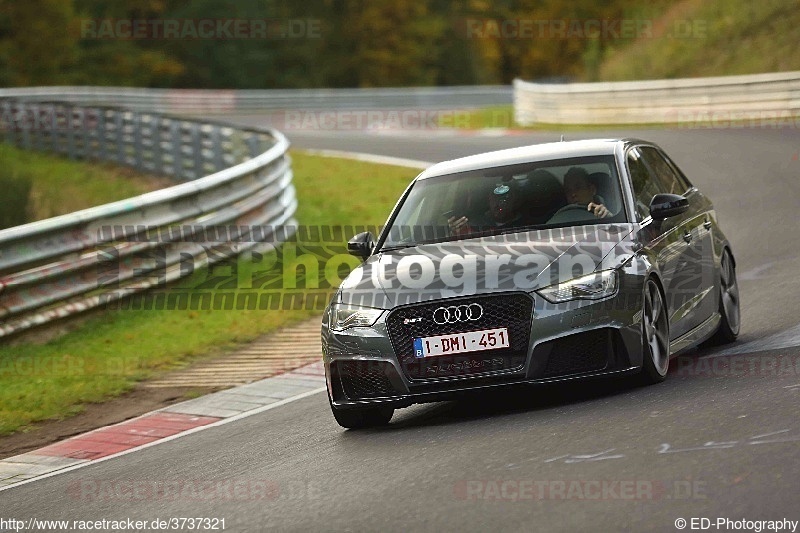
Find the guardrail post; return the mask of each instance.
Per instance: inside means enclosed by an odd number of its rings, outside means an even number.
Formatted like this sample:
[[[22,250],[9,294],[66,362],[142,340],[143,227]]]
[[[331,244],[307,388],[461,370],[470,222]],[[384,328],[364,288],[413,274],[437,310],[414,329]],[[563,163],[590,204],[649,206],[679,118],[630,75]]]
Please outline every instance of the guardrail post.
[[[222,170],[224,166],[223,148],[222,143],[221,127],[213,124],[211,132],[213,159],[213,164],[216,171]]]
[[[134,133],[133,148],[134,167],[141,171],[144,170],[143,163],[143,156],[142,129],[142,114],[133,110],[132,115],[133,129]]]
[[[73,122],[73,108],[70,106],[65,106],[66,130],[66,149],[68,158],[73,160],[76,159],[76,155],[75,150],[76,150],[75,143]]]
[[[151,148],[153,167],[152,169],[155,174],[163,174],[163,158],[161,142],[162,120],[160,116],[150,115],[150,126]]]
[[[30,104],[29,107],[30,113],[32,120],[32,127],[34,131],[34,146],[36,150],[44,150],[43,138],[41,110],[39,104]]]
[[[172,168],[173,172],[172,173],[175,178],[182,179],[184,176],[183,169],[182,154],[181,150],[182,148],[180,124],[177,120],[170,119],[170,140],[172,147],[173,163]]]
[[[6,100],[2,102],[2,122],[5,136],[5,140],[8,144],[15,145],[15,138],[14,131],[16,128],[16,121],[11,102],[12,101]]]
[[[203,154],[200,131],[200,126],[198,123],[192,122],[190,132],[191,130],[191,145],[193,153],[193,161],[194,169],[192,179],[197,179],[203,175]]]
[[[91,133],[87,127],[86,120],[87,115],[85,109],[79,107],[77,108],[72,108],[70,113],[73,117],[73,138],[75,145],[75,155],[79,158],[85,158],[88,154]]]
[[[251,135],[247,137],[246,142],[248,146],[250,154],[249,153],[250,157],[254,157],[259,151],[259,140],[257,135]]]
[[[125,156],[124,143],[123,118],[120,111],[117,110],[113,112],[114,124],[115,122],[116,152],[117,156],[116,159],[119,164],[125,164],[126,160]]]
[[[48,126],[47,131],[49,136],[51,149],[54,153],[58,153],[58,144],[57,137],[56,133],[58,125],[56,114],[56,106],[53,104],[47,106],[48,112]]]
[[[21,144],[22,148],[27,149],[31,149],[30,128],[23,124],[21,128]],[[26,104],[21,104],[21,109],[23,117],[26,109]]]
[[[56,106],[57,114],[57,119],[56,126],[54,130],[57,140],[57,149],[56,153],[64,154],[68,154],[69,148],[65,131],[66,118],[65,114],[64,105],[60,104]]]
[[[100,160],[107,160],[107,136],[108,134],[106,121],[105,110],[101,109],[98,109],[97,120],[98,120],[97,127],[97,155]]]

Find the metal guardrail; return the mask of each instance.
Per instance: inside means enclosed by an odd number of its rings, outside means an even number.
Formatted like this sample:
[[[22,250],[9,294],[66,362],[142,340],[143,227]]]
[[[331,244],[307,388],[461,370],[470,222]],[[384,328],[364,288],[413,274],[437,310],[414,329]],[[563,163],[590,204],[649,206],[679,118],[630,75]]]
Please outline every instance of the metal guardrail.
[[[325,109],[426,108],[457,109],[511,104],[513,97],[512,86],[455,86],[451,87],[382,88],[361,89],[231,90],[156,89],[113,87],[37,87],[17,89],[0,89],[0,98],[6,97],[29,101],[47,101],[56,100],[85,105],[118,106],[133,110],[168,113],[202,113],[270,110],[277,109]]]
[[[522,125],[541,123],[556,124],[609,124],[704,123],[710,126],[719,123],[729,124],[736,121],[793,119],[800,108],[800,71],[738,76],[600,83],[540,84],[514,80],[514,109],[516,122]]]
[[[275,130],[247,129],[114,108],[77,106],[60,103],[34,103],[0,98],[3,140],[23,148],[53,151],[70,157],[108,160],[150,172],[169,175],[184,183],[136,197],[0,231],[0,337],[111,302],[179,278],[203,266],[220,261],[257,245],[259,240],[278,241],[289,236],[297,224],[293,217],[297,204],[286,138]],[[219,242],[206,243],[205,228],[221,226],[229,229],[228,238],[236,243],[219,248]],[[257,234],[247,234],[258,227]]]

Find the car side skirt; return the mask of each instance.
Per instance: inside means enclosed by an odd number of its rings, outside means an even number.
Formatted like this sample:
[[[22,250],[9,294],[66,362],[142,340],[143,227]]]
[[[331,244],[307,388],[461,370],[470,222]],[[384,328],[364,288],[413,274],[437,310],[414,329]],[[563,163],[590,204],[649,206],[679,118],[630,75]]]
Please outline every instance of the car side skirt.
[[[670,342],[670,358],[674,358],[690,348],[706,340],[712,336],[717,329],[721,320],[721,316],[719,312],[715,312],[702,323],[690,331]]]

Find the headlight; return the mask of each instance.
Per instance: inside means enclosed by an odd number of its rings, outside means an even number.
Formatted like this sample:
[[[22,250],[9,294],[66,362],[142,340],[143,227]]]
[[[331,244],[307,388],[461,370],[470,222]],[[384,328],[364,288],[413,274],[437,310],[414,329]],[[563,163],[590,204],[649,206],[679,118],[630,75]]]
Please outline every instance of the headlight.
[[[575,299],[587,299],[591,300],[604,298],[614,294],[617,289],[617,272],[614,270],[605,270],[570,280],[563,283],[540,289],[536,292],[548,301],[552,303],[559,303]]]
[[[330,326],[332,330],[342,331],[354,327],[368,327],[373,325],[385,310],[357,306],[344,304],[334,304],[331,308],[331,317]]]

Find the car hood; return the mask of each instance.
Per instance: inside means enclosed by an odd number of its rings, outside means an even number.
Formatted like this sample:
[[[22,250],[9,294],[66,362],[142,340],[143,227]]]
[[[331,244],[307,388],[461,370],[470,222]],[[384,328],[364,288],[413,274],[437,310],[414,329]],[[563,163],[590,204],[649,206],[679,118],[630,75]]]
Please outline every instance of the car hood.
[[[422,245],[374,254],[343,281],[336,299],[343,303],[386,309],[428,300],[511,291],[531,291],[596,271],[618,267],[630,258],[633,252],[635,224],[608,224],[532,231],[442,243]]]

